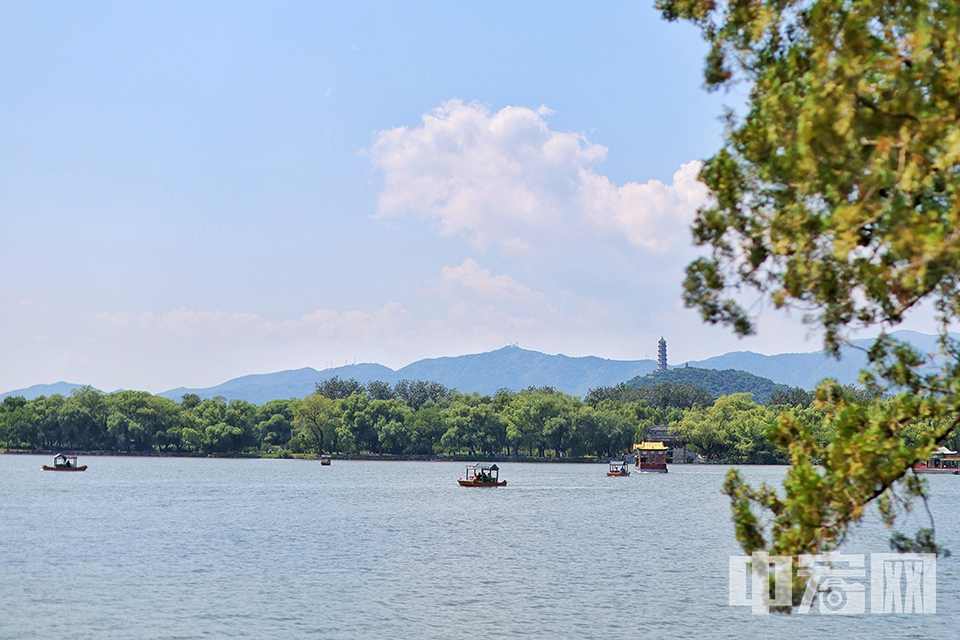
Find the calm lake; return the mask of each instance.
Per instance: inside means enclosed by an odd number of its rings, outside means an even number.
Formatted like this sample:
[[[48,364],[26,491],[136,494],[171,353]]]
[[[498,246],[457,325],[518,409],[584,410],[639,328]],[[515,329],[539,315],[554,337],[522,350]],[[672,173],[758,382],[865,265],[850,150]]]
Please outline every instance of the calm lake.
[[[728,607],[728,556],[739,554],[721,486],[726,466],[672,466],[669,474],[635,474],[626,478],[606,478],[606,465],[502,463],[500,475],[509,485],[498,489],[460,488],[455,481],[465,472],[460,462],[336,462],[325,468],[315,461],[85,457],[86,473],[42,473],[47,456],[0,455],[0,638],[512,638],[516,637],[617,638],[644,636],[655,638],[960,638],[960,476],[932,476],[929,483],[939,540],[958,555],[937,563],[937,615],[819,615],[753,616],[749,607]],[[851,553],[887,553],[887,533],[873,516],[842,549]],[[746,467],[749,478],[780,484],[784,467]]]

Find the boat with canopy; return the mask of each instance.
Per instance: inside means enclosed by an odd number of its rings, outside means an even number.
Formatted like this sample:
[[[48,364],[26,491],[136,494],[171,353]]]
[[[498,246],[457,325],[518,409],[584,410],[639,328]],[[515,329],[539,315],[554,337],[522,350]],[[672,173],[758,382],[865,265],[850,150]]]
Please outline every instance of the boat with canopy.
[[[642,473],[667,473],[666,454],[668,449],[663,443],[658,441],[650,442],[644,441],[636,448],[637,454],[636,468]]]
[[[918,463],[914,468],[917,473],[924,474],[949,474],[960,475],[960,455],[957,451],[953,451],[944,446],[939,446],[931,455],[928,460]]]
[[[87,465],[80,465],[76,455],[57,454],[54,458],[53,462],[53,466],[43,465],[42,468],[45,471],[62,471],[71,472],[86,471]]]
[[[618,461],[609,461],[609,470],[607,473],[607,477],[626,477],[630,475],[630,473],[627,460],[622,460]]]
[[[466,472],[464,477],[458,479],[459,486],[469,487],[493,487],[506,486],[506,480],[499,481],[499,469],[497,465],[493,464],[489,466],[478,464],[466,467]]]

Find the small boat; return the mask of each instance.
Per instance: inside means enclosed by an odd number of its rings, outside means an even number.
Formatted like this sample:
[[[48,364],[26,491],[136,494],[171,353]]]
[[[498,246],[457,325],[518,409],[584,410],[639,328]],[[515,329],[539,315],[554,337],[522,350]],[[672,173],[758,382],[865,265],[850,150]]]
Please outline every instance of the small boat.
[[[636,468],[642,473],[667,473],[666,454],[668,448],[661,442],[649,442],[645,441],[637,447],[637,457]]]
[[[330,466],[331,464],[331,460],[330,456],[321,456],[320,461],[321,465],[324,466]]]
[[[459,478],[458,482],[460,486],[471,487],[493,487],[506,486],[506,481],[499,481],[499,469],[497,465],[485,466],[478,464],[466,467],[465,478]]]
[[[628,463],[625,459],[621,461],[609,461],[609,470],[607,473],[607,477],[626,477],[630,475],[630,472],[628,468]]]
[[[960,475],[960,455],[957,451],[952,451],[946,447],[940,445],[931,455],[930,459],[915,465],[914,470],[920,474],[947,474]]]
[[[70,472],[83,471],[87,469],[86,465],[79,465],[76,455],[69,455],[59,454],[53,458],[53,466],[42,465],[42,469],[45,471],[66,471]]]

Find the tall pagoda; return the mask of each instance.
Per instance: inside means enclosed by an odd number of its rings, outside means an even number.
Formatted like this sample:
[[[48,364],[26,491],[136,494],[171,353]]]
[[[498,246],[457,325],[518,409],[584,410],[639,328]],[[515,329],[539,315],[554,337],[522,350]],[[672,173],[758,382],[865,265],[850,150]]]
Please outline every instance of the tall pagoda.
[[[662,336],[658,344],[658,371],[665,371],[667,368],[667,347],[665,339]]]

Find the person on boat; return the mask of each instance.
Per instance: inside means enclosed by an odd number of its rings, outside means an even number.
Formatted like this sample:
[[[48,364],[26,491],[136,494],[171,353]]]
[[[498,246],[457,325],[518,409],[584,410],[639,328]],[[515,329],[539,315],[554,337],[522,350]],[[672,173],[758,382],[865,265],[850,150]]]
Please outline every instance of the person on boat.
[[[71,467],[71,463],[69,459],[67,461],[66,459],[65,465],[68,469],[69,468]]]

